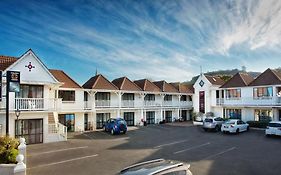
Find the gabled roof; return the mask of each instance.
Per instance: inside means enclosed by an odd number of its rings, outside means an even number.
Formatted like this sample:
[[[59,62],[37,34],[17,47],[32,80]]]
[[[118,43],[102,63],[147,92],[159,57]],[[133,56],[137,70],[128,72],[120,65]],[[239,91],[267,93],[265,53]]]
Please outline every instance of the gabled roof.
[[[60,82],[64,84],[60,87],[65,88],[83,88],[77,83],[63,71],[61,70],[55,70],[49,69],[49,70],[54,77]]]
[[[119,78],[118,78],[112,81],[112,82],[115,86],[119,88],[119,90],[134,91],[142,91],[142,89],[136,85],[136,84],[126,77],[121,77]]]
[[[220,77],[216,76],[205,75],[205,76],[212,85],[223,85],[225,83]]]
[[[0,70],[3,71],[13,64],[15,62],[19,59],[18,58],[9,56],[6,56],[0,55]]]
[[[118,88],[112,83],[103,76],[104,75],[99,74],[89,79],[82,87],[86,89],[95,89],[112,90],[118,90]]]
[[[256,86],[269,85],[274,85],[281,84],[281,73],[279,72],[268,68],[267,70],[266,70],[261,74],[253,81],[248,85],[252,86]]]
[[[179,92],[175,87],[163,80],[161,81],[153,82],[154,84],[160,88],[162,92],[173,92],[177,93]]]
[[[147,79],[140,79],[142,80],[137,80],[133,82],[140,87],[143,91],[156,92],[161,92],[161,89],[154,84],[150,81]]]
[[[181,93],[194,93],[194,89],[192,85],[188,85],[180,83],[169,83],[172,85]]]
[[[249,85],[254,79],[253,77],[246,73],[236,73],[234,76],[221,86],[221,88],[225,88],[240,87],[244,87]]]

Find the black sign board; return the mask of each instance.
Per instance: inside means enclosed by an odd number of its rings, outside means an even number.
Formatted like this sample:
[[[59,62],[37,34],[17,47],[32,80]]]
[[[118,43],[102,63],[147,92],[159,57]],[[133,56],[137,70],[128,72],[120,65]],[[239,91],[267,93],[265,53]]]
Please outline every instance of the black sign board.
[[[16,71],[7,71],[7,83],[9,83],[9,92],[19,92],[20,90],[20,72]]]

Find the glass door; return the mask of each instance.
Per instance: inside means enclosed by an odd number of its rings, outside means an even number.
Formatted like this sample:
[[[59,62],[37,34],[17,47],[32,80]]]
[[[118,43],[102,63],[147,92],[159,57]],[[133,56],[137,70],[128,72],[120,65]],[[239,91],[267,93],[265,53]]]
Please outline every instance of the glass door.
[[[19,120],[15,122],[16,124],[15,131],[16,135],[15,136],[16,138],[20,137],[24,137],[26,139],[26,143],[29,144],[43,143],[43,119],[26,119],[24,120]]]

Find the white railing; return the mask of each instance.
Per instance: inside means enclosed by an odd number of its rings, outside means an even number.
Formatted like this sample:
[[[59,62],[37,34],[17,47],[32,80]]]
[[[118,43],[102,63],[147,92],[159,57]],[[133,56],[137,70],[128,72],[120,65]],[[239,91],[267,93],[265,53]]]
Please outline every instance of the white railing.
[[[67,127],[63,125],[60,123],[56,123],[54,124],[48,124],[48,133],[51,134],[58,134],[64,138],[64,140],[67,140]]]
[[[180,103],[180,107],[192,107],[193,106],[193,102],[191,101],[180,101],[179,105]]]
[[[173,101],[163,101],[163,106],[178,106],[175,102],[173,105]]]
[[[98,107],[110,107],[110,100],[95,100],[95,106]]]
[[[146,106],[162,106],[160,104],[155,102],[156,101],[146,101],[145,99],[144,104]]]
[[[17,98],[16,97],[15,102],[12,107],[10,108],[15,110],[18,109],[22,111],[29,111],[46,110],[56,110],[60,109],[61,105],[61,99],[53,98]]]
[[[134,106],[134,100],[122,100],[121,105],[121,107],[128,107],[133,108]]]
[[[273,96],[275,97],[262,97],[260,98],[246,97],[231,99],[217,99],[216,102],[217,105],[232,106],[281,106],[281,97]]]
[[[91,101],[84,101],[84,109],[89,110],[93,107],[90,105],[92,105]]]

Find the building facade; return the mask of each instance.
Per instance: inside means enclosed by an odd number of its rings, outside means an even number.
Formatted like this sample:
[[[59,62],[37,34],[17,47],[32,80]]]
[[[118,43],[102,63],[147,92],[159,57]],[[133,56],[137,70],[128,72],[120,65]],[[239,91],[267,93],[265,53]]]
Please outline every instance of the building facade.
[[[15,137],[25,137],[28,144],[53,142],[67,140],[67,132],[80,131],[97,130],[102,128],[107,119],[120,117],[125,119],[129,126],[148,124],[157,124],[164,120],[167,122],[172,122],[181,118],[189,121],[192,108],[192,97],[193,93],[192,88],[186,86],[179,83],[168,83],[164,81],[154,82],[145,79],[143,80],[131,81],[127,77],[123,77],[116,79],[111,82],[102,75],[97,75],[91,78],[82,86],[77,83],[62,70],[56,70],[48,69],[31,49],[19,57],[0,56],[0,70],[3,71],[2,97],[0,115],[0,135],[5,135],[6,131],[6,77],[7,71],[16,71],[20,72],[20,81],[19,92],[9,92],[9,135]]]

